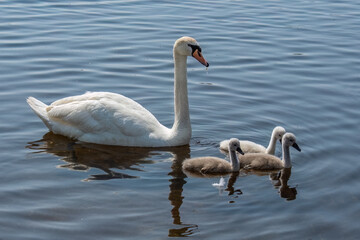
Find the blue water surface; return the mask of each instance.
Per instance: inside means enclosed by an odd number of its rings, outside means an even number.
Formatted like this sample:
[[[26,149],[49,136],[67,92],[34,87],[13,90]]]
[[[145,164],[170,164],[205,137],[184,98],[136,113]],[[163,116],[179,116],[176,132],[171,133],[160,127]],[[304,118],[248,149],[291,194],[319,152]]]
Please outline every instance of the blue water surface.
[[[358,224],[360,217],[359,133],[360,103],[360,6],[357,1],[264,1],[116,1],[18,1],[0,1],[0,239],[166,239],[170,237],[191,237],[197,239],[357,239],[360,235]],[[32,112],[26,102],[27,96],[33,96],[49,104],[57,99],[90,91],[108,91],[120,93],[137,101],[149,110],[166,126],[173,126],[173,70],[172,45],[180,36],[191,36],[197,39],[210,66],[207,70],[194,59],[188,59],[188,88],[193,135],[189,146],[163,149],[128,148],[81,143],[49,132],[38,117]],[[264,145],[268,143],[271,131],[277,124],[296,135],[301,152],[291,150],[293,169],[276,173],[262,173],[242,172],[238,175],[224,176],[228,186],[220,190],[211,186],[221,178],[187,176],[181,169],[181,162],[188,157],[209,156],[225,157],[218,149],[220,141],[233,137],[250,140]],[[275,154],[281,156],[279,145]]]

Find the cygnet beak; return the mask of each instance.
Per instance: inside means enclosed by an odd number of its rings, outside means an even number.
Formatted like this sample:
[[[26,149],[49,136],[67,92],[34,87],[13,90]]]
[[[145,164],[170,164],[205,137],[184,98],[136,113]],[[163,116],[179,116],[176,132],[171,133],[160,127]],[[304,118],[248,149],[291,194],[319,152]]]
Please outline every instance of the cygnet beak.
[[[242,155],[244,155],[244,153],[239,146],[236,150],[238,152]]]
[[[297,143],[295,143],[291,146],[293,147],[300,152],[301,152],[301,150]]]

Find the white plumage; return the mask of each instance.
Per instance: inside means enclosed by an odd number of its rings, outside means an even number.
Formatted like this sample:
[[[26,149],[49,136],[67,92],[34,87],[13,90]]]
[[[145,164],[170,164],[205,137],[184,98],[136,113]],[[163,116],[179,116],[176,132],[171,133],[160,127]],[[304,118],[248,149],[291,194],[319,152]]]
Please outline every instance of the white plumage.
[[[221,177],[219,181],[219,183],[213,183],[212,186],[213,186],[219,189],[219,190],[223,188],[225,185],[225,181],[223,177]]]
[[[32,97],[28,97],[27,101],[30,106],[52,132],[82,141],[101,144],[114,145],[148,147],[177,146],[189,144],[191,134],[191,129],[187,91],[187,69],[186,62],[187,56],[192,56],[207,67],[209,65],[203,57],[201,53],[201,49],[195,39],[188,37],[182,37],[175,42],[173,51],[174,55],[174,100],[175,120],[172,128],[168,128],[162,125],[155,117],[155,116],[142,106],[133,100],[122,95],[108,92],[88,92],[82,95],[74,96],[61,99],[54,102],[49,106]]]

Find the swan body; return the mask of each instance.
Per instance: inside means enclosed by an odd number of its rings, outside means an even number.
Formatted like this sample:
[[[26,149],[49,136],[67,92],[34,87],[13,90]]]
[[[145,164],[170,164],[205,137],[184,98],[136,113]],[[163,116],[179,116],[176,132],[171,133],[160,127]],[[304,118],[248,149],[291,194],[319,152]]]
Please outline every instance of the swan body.
[[[182,37],[175,42],[173,50],[174,60],[174,106],[175,118],[172,128],[168,128],[164,126],[156,119],[154,115],[138,103],[131,99],[119,94],[107,92],[88,92],[82,95],[67,97],[56,101],[49,105],[47,105],[32,97],[28,97],[27,101],[32,109],[52,132],[85,142],[112,145],[143,147],[156,147],[179,146],[189,144],[191,136],[191,128],[189,112],[187,86],[187,57],[192,56],[208,68],[209,65],[203,57],[201,51],[200,47],[196,40],[190,37]]]
[[[269,144],[267,148],[259,144],[255,143],[251,141],[244,140],[240,140],[241,149],[242,149],[244,153],[265,153],[274,155],[275,153],[276,142],[278,139],[281,143],[281,140],[286,131],[283,127],[279,126],[278,126],[273,129]],[[228,147],[227,148],[229,140],[223,140],[220,144],[220,150],[225,151],[227,151]]]
[[[182,166],[183,170],[190,172],[197,172],[203,174],[229,173],[239,171],[240,167],[240,164],[237,156],[236,151],[243,155],[242,149],[241,151],[239,140],[234,138],[230,139],[228,149],[229,147],[230,159],[230,163],[224,159],[219,158],[215,157],[202,157],[187,159],[183,162]]]
[[[300,147],[297,145],[295,135],[291,133],[285,133],[282,139],[282,159],[272,155],[264,153],[249,153],[244,155],[240,157],[240,161],[242,165],[245,169],[262,170],[270,170],[286,168],[291,168],[290,150],[289,147],[291,146],[300,151],[301,151]]]

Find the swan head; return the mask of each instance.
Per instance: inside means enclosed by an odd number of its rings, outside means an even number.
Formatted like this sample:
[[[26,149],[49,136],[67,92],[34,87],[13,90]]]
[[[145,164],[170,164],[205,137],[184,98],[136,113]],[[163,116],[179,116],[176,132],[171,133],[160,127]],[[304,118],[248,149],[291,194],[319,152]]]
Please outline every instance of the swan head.
[[[205,59],[202,54],[202,51],[200,46],[194,38],[188,37],[181,37],[175,42],[174,47],[174,53],[176,53],[185,56],[191,56],[198,60],[200,63],[207,67],[209,66],[209,64]]]
[[[288,133],[284,134],[284,135],[282,139],[284,145],[288,147],[292,146],[293,147],[300,152],[301,152],[301,150],[297,143],[296,142],[296,138],[294,134],[292,133]]]
[[[279,126],[278,126],[273,129],[273,133],[272,133],[274,137],[278,140],[279,140],[280,144],[282,141],[282,139],[284,135],[286,132],[286,131],[283,127]]]
[[[240,147],[240,143],[238,139],[234,138],[231,138],[229,142],[229,152],[233,152],[237,151],[238,152],[242,155],[244,155],[244,153]]]

